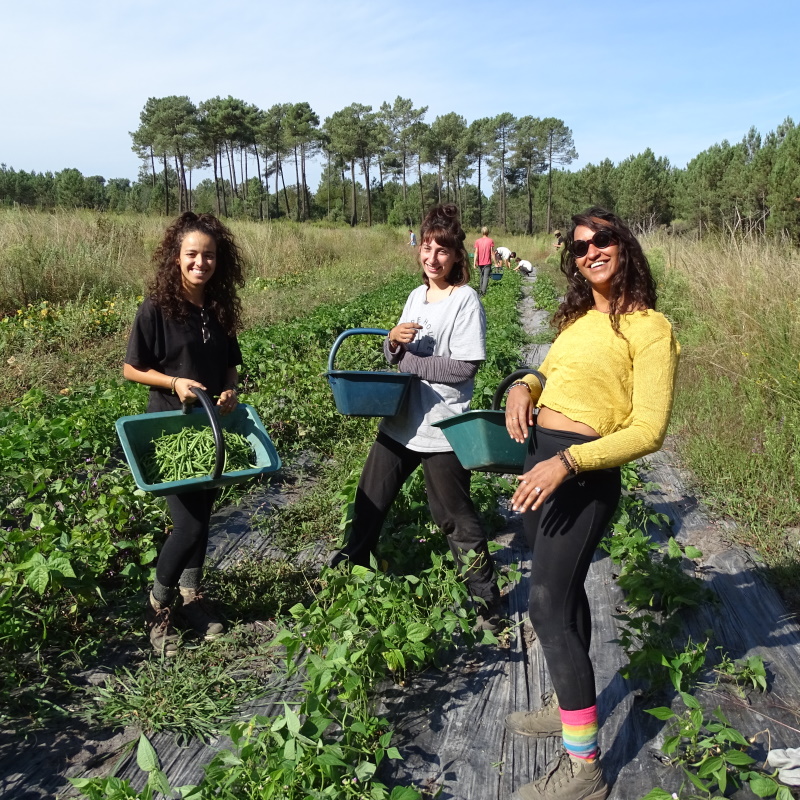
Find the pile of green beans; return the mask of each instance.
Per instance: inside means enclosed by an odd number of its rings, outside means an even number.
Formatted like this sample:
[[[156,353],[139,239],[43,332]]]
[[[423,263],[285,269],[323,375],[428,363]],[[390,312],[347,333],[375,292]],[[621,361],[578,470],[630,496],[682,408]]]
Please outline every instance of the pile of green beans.
[[[175,433],[164,435],[154,440],[141,461],[142,470],[147,483],[153,484],[184,480],[189,478],[209,476],[213,471],[216,460],[216,449],[212,430],[208,427],[197,428],[188,426]],[[248,469],[255,467],[255,453],[246,438],[240,434],[229,431],[223,431],[226,455],[223,472],[231,472]]]

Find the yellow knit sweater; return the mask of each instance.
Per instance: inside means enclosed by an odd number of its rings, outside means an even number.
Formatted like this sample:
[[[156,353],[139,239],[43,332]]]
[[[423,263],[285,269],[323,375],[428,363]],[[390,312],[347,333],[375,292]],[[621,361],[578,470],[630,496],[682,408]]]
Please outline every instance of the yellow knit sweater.
[[[527,376],[525,381],[537,406],[545,406],[594,429],[602,436],[598,440],[568,448],[580,470],[587,470],[618,466],[657,450],[662,446],[671,412],[676,371],[680,349],[669,322],[662,314],[653,310],[632,312],[620,316],[620,338],[612,329],[609,315],[592,309],[559,334],[539,370],[548,378],[544,391],[535,376]]]

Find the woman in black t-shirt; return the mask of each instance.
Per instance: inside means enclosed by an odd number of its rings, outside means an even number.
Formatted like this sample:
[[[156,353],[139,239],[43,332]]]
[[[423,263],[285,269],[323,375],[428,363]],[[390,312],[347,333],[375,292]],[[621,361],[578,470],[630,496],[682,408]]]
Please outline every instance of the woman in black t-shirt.
[[[123,372],[124,377],[151,387],[147,412],[181,409],[181,403],[195,401],[191,387],[199,387],[218,398],[220,413],[227,414],[237,406],[236,386],[241,355],[236,335],[241,326],[241,312],[237,289],[243,285],[241,256],[229,230],[214,215],[185,212],[167,230],[153,257],[157,272],[149,293],[137,313],[128,343]],[[180,602],[175,611],[176,618],[208,640],[223,633],[223,624],[201,596],[200,584],[207,545],[210,517],[217,490],[211,489],[166,497],[174,528],[160,552],[156,566],[156,578],[147,605],[147,621],[152,647],[161,654],[175,655],[180,640],[173,623],[172,606],[179,589]]]

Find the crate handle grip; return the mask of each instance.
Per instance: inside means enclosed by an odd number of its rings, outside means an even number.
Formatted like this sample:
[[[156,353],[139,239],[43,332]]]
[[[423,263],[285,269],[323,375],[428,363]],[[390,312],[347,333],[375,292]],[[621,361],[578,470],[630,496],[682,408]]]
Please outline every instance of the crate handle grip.
[[[527,375],[531,374],[535,375],[544,389],[546,382],[546,377],[535,369],[529,367],[525,367],[515,371],[505,378],[503,380],[498,387],[493,398],[492,405],[492,410],[499,410],[502,399],[509,386],[514,382]]]
[[[328,372],[334,372],[334,358],[341,344],[347,337],[358,334],[368,334],[384,336],[388,336],[389,330],[377,328],[354,328],[342,332],[337,338],[330,352],[328,362]]]
[[[215,479],[219,478],[223,472],[225,463],[225,445],[222,430],[213,404],[206,391],[197,386],[191,386],[188,390],[197,397],[207,414],[213,434],[216,450],[216,459],[214,469],[211,477]],[[188,413],[191,408],[192,404],[185,402],[183,404],[183,413]]]

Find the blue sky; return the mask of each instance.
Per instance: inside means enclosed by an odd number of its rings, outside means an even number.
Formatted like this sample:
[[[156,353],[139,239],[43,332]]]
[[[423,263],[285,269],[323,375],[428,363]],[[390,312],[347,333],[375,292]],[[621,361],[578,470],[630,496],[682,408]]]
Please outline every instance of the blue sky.
[[[648,147],[678,167],[715,142],[740,140],[752,125],[764,135],[789,116],[800,122],[800,87],[796,38],[800,17],[798,0],[674,0],[670,3],[515,0],[495,3],[409,1],[383,5],[372,0],[152,1],[31,0],[6,3],[2,15],[0,161],[17,169],[42,171],[76,167],[86,175],[136,178],[139,162],[131,150],[129,132],[137,127],[141,110],[148,96],[187,95],[195,102],[229,94],[266,108],[277,102],[308,101],[321,118],[355,101],[376,107],[401,95],[429,108],[426,122],[453,110],[470,120],[503,112],[561,118],[573,131],[579,166],[608,157],[616,163]]]

